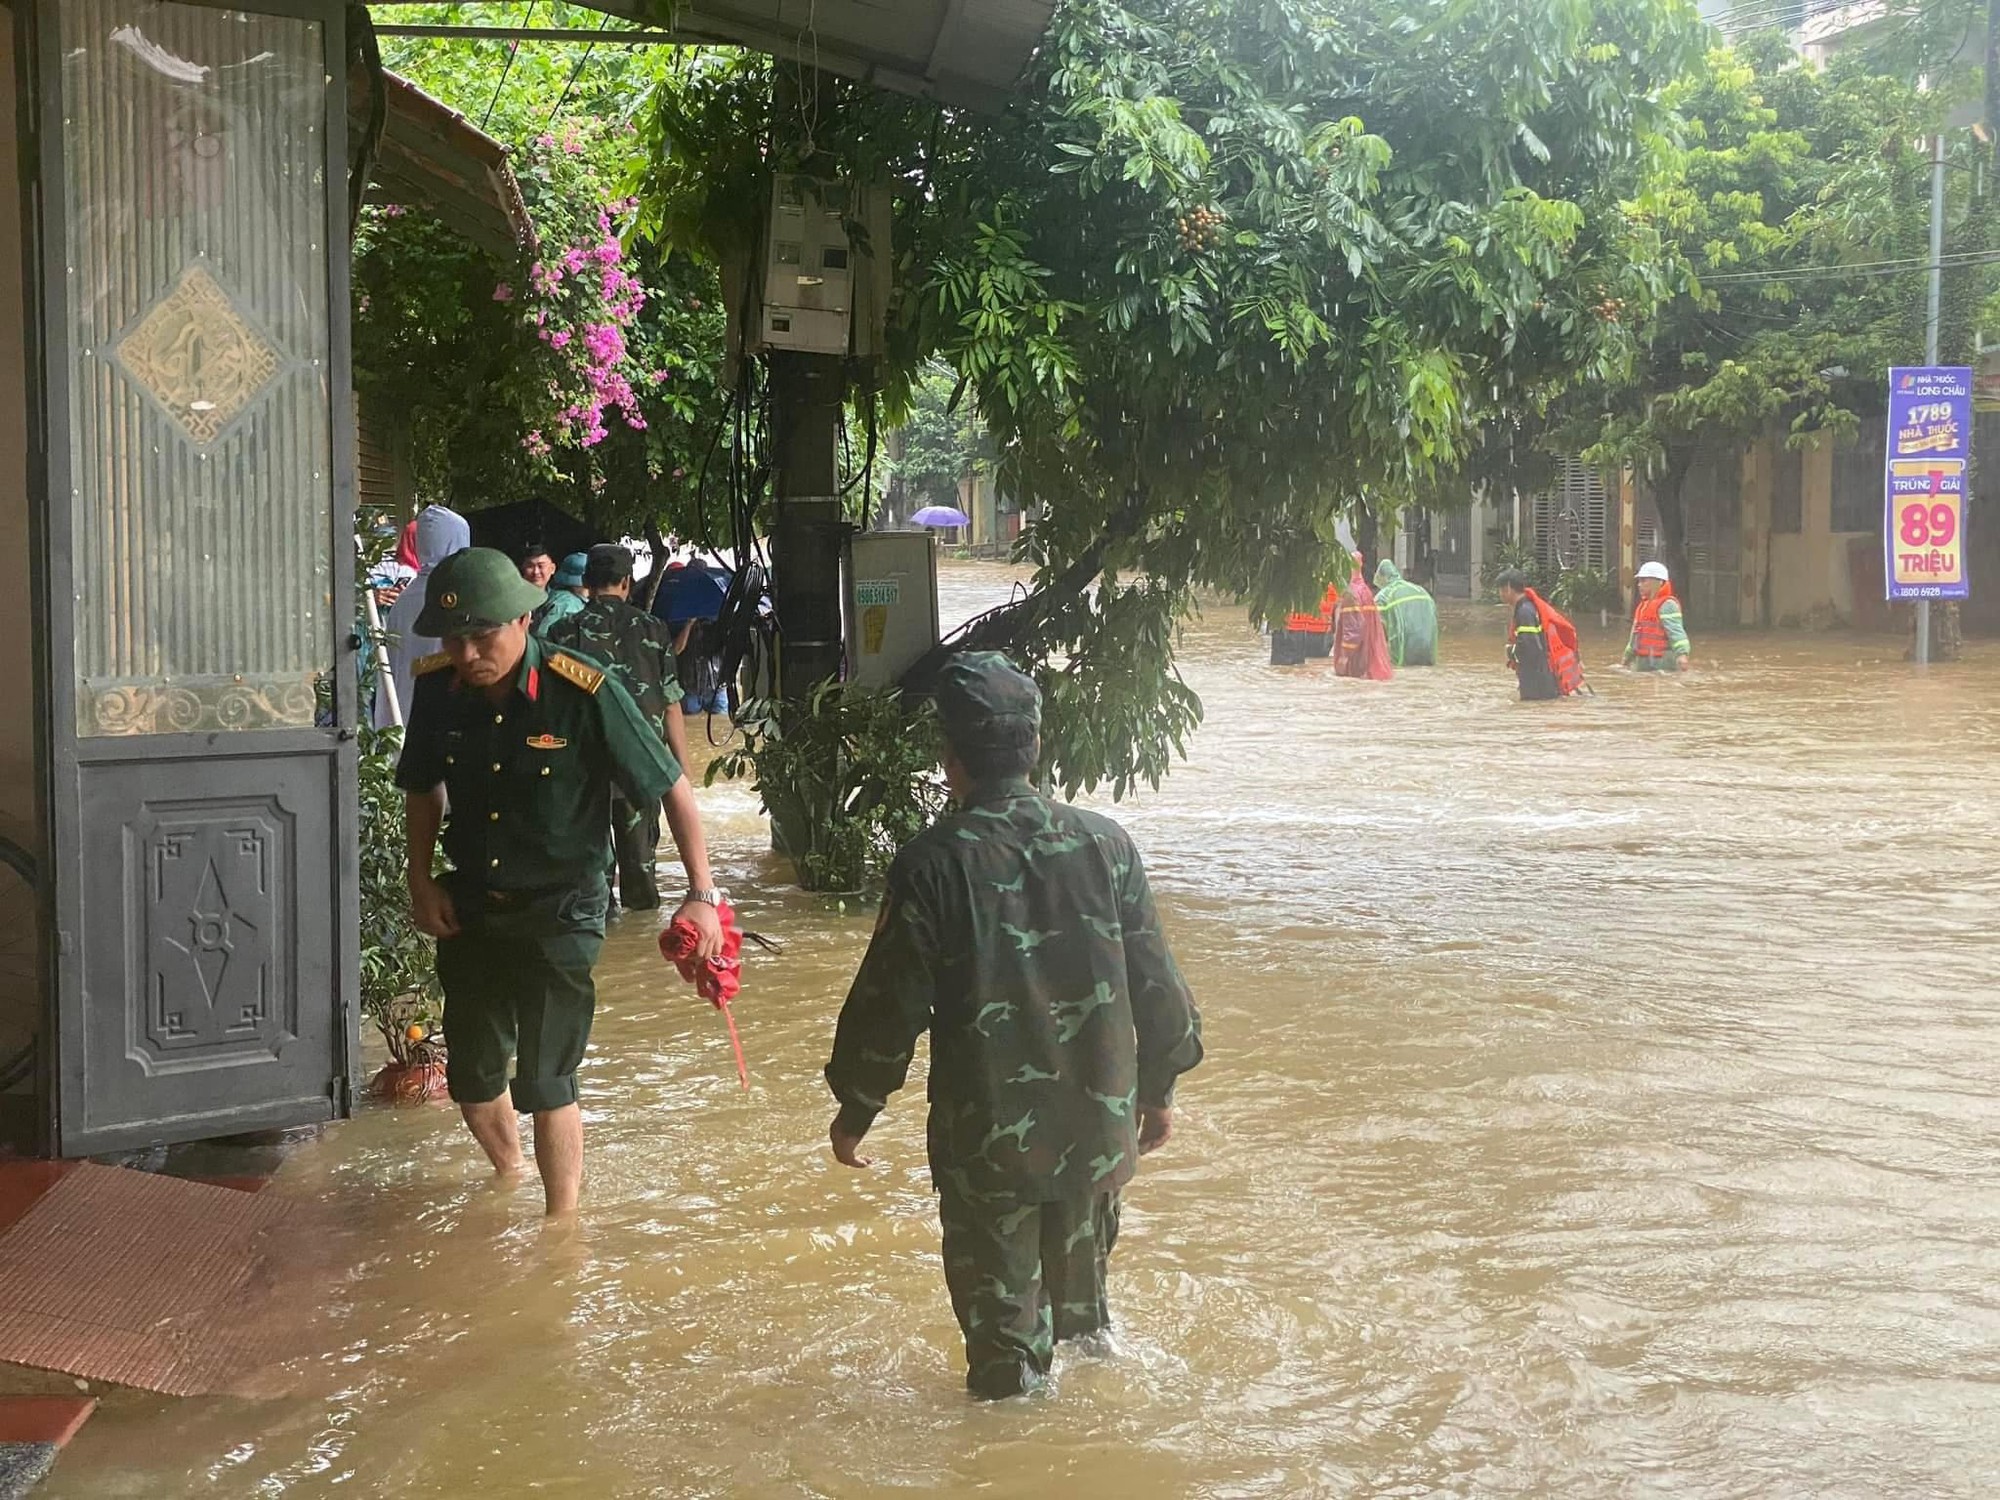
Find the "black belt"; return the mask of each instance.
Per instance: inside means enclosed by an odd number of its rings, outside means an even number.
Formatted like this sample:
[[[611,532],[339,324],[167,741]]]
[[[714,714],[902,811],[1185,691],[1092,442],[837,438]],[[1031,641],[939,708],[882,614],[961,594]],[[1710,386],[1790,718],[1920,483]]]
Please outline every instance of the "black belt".
[[[482,901],[488,908],[502,910],[523,908],[545,898],[565,895],[582,887],[578,885],[564,884],[537,888],[514,888],[506,889],[482,888],[480,893]]]

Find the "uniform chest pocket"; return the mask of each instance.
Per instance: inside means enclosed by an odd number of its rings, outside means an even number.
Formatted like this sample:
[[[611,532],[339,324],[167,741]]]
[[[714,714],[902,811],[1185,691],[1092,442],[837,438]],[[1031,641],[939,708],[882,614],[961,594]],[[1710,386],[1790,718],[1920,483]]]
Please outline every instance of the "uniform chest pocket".
[[[578,778],[582,773],[581,748],[572,740],[554,732],[537,731],[526,735],[524,741],[511,751],[515,781],[522,794],[539,806],[557,804],[573,796]]]

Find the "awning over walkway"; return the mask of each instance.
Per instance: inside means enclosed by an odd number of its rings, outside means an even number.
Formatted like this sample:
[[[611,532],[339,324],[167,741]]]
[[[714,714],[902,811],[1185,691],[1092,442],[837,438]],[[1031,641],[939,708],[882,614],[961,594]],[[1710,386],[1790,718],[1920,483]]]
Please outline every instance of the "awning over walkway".
[[[534,245],[534,231],[504,147],[440,101],[395,74],[385,72],[386,120],[371,179],[368,200],[422,208],[477,246],[504,260],[513,260]],[[362,129],[367,117],[366,98],[351,107],[353,129]]]

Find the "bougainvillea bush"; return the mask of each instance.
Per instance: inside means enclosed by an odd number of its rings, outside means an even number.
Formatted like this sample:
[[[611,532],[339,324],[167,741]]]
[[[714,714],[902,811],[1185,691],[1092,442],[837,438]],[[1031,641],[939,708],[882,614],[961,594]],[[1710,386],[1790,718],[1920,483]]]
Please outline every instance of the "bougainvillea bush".
[[[676,524],[686,474],[712,406],[723,329],[709,270],[683,257],[631,248],[626,234],[634,205],[613,187],[624,149],[613,127],[580,121],[543,133],[516,151],[515,170],[539,243],[514,264],[501,263],[418,210],[383,204],[368,209],[357,241],[354,279],[356,385],[376,421],[405,426],[419,495],[467,509],[541,495],[610,532]]]

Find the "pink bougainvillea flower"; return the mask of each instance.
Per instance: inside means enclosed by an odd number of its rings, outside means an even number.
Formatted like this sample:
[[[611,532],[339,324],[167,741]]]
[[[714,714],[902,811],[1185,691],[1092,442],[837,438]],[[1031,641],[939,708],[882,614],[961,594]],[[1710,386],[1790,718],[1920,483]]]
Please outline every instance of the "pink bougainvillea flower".
[[[601,323],[586,326],[583,332],[584,344],[592,357],[599,365],[608,366],[614,364],[624,357],[625,347],[622,332],[612,323]]]
[[[509,284],[505,282],[497,284],[493,293],[493,300],[500,303],[511,303],[514,296],[513,290]]]
[[[567,330],[558,330],[547,338],[552,347],[559,350],[567,346],[571,342],[572,334]]]
[[[608,237],[595,246],[594,254],[600,265],[608,266],[617,263],[622,257],[622,246],[616,238]]]
[[[572,274],[580,272],[588,262],[587,253],[580,247],[572,247],[565,253],[562,263],[564,268]]]

